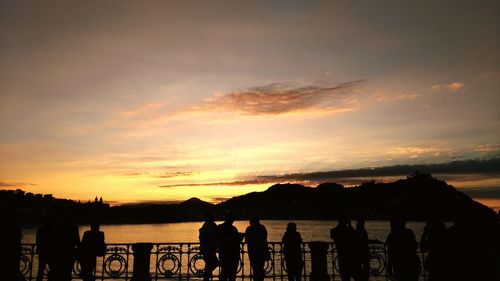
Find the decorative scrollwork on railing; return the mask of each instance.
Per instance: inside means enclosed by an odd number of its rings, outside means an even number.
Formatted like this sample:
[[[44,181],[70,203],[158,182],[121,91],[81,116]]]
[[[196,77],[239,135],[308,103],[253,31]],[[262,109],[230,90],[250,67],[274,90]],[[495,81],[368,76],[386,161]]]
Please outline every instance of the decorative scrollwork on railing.
[[[20,258],[20,271],[24,276],[28,275],[32,267],[32,262],[28,256],[23,254],[22,254]]]
[[[269,259],[265,261],[264,267],[264,271],[266,275],[270,274],[272,272],[275,265],[274,261],[273,259]]]
[[[199,279],[203,276],[205,269],[205,262],[199,248],[199,243],[156,243],[152,252],[150,268],[152,280],[164,280],[175,277],[180,280]],[[134,254],[131,249],[133,244],[117,244],[107,244],[105,257],[97,257],[97,267],[98,278],[105,280],[113,279],[124,280],[129,280],[132,274],[129,265],[134,259]],[[268,278],[279,279],[286,278],[287,271],[282,242],[269,242],[270,259],[265,262],[264,269]],[[369,254],[370,276],[391,280],[387,270],[386,249],[385,244],[370,242],[369,247]],[[38,273],[39,258],[34,244],[23,244],[22,253],[20,259],[20,270],[27,280],[34,281]],[[237,278],[246,278],[252,276],[252,269],[249,263],[248,248],[247,243],[242,243],[238,263]],[[328,268],[328,273],[332,278],[339,275],[338,253],[333,242],[329,242],[329,247],[327,252]],[[312,266],[311,253],[308,249],[308,242],[302,244],[301,257],[304,263],[303,276],[307,280]],[[73,278],[77,280],[81,273],[80,265],[76,260],[73,269]],[[213,272],[215,279],[220,273],[220,269]],[[422,254],[418,256],[423,260],[426,256]],[[44,271],[45,278],[48,272],[47,267]],[[421,275],[425,281],[426,276],[423,272]]]
[[[169,252],[167,253],[174,252],[181,252],[181,247],[173,246],[169,245],[164,247],[159,247],[158,250],[160,252]]]
[[[127,253],[129,249],[127,247],[113,246],[111,247],[107,247],[106,250],[107,253]]]
[[[112,254],[105,259],[104,266],[104,270],[106,274],[113,278],[117,278],[125,274],[127,270],[128,266],[127,260],[120,254]]]
[[[188,266],[191,273],[195,275],[200,277],[203,276],[205,268],[205,262],[203,258],[203,255],[199,253],[197,253],[190,258]]]
[[[162,275],[166,277],[170,277],[177,273],[179,271],[180,267],[180,263],[179,258],[175,255],[170,253],[166,253],[160,257],[157,263],[157,266],[158,270]]]
[[[73,274],[80,277],[81,275],[81,265],[79,261],[77,260],[74,261],[72,272],[73,270]]]
[[[190,252],[200,252],[200,246],[191,246],[189,249]]]
[[[383,274],[384,271],[385,273],[386,267],[386,263],[384,253],[385,249],[384,249],[383,245],[372,245],[371,247],[370,245],[369,259],[370,271],[370,275],[375,276],[379,276]]]

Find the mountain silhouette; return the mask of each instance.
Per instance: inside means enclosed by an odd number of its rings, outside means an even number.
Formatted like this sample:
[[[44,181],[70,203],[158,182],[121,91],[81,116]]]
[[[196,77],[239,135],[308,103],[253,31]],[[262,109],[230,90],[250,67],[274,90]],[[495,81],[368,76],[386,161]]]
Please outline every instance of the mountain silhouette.
[[[462,214],[491,219],[496,219],[497,214],[491,209],[473,200],[444,181],[435,179],[430,174],[416,173],[405,178],[389,183],[366,182],[358,186],[348,187],[335,183],[324,183],[314,187],[288,183],[276,184],[261,192],[252,192],[241,196],[237,196],[215,205],[194,197],[179,203],[149,203],[115,206],[111,207],[101,201],[83,203],[62,199],[56,199],[49,195],[35,195],[19,190],[0,190],[0,206],[4,209],[15,209],[21,221],[31,223],[41,223],[45,215],[50,214],[56,216],[70,212],[79,223],[87,223],[96,219],[104,223],[151,223],[193,221],[199,221],[206,211],[213,213],[217,219],[221,219],[226,212],[231,211],[240,219],[248,219],[255,216],[265,219],[301,219],[324,220],[337,219],[342,216],[361,217],[368,219],[388,220],[395,215],[403,215],[411,220],[425,220],[432,216],[437,216],[446,220],[452,220]]]

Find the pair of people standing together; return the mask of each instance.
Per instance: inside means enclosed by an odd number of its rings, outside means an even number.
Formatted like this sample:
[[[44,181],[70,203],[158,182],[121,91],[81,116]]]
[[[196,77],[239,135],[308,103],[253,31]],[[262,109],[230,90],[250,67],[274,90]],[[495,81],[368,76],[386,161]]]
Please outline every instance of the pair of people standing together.
[[[36,237],[37,251],[39,259],[38,264],[38,272],[36,280],[41,281],[44,277],[44,272],[47,265],[49,266],[48,280],[61,281],[68,281],[72,279],[72,274],[75,258],[80,260],[82,281],[91,281],[95,280],[94,272],[96,265],[96,256],[103,256],[106,249],[103,232],[99,230],[99,223],[91,223],[90,230],[85,232],[80,242],[78,227],[68,218],[56,225],[51,219],[43,226],[38,229]]]
[[[225,281],[235,281],[240,259],[240,245],[244,238],[248,245],[248,251],[250,262],[253,272],[253,280],[260,281],[264,280],[265,274],[265,262],[270,259],[270,254],[267,241],[267,231],[264,225],[260,223],[258,218],[252,218],[244,234],[238,232],[237,228],[233,225],[235,217],[231,212],[227,214],[224,222],[219,225],[215,224],[213,216],[207,213],[204,217],[204,225],[199,229],[200,251],[205,261],[205,267],[203,280],[208,281],[212,276],[212,272],[217,266],[221,265],[221,273],[220,280]],[[284,244],[285,260],[289,273],[290,280],[295,280],[300,281],[300,274],[302,267],[301,245],[302,241],[300,235],[296,230],[295,224],[290,223],[283,239]],[[219,252],[219,260],[216,255],[217,249]],[[300,266],[299,270],[295,269]]]
[[[264,268],[265,261],[270,258],[267,243],[267,231],[257,218],[250,219],[250,224],[245,233],[239,233],[237,229],[233,224],[235,219],[232,213],[226,214],[225,221],[219,225],[215,224],[213,216],[207,213],[204,217],[204,225],[199,229],[200,249],[205,261],[204,280],[207,281],[212,277],[212,272],[219,264],[221,267],[221,273],[220,280],[227,281],[235,281],[240,259],[240,245],[244,238],[248,244],[248,250],[250,261],[254,275],[254,280],[258,281],[262,281],[265,275]],[[218,249],[220,261],[217,257],[216,253]]]

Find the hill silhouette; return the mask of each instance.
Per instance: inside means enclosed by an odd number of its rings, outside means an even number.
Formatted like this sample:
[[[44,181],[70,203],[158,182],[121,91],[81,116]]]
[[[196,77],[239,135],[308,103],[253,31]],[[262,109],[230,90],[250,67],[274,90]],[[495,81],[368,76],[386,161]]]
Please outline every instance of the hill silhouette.
[[[15,209],[22,221],[30,223],[40,223],[47,214],[57,215],[71,213],[79,223],[87,223],[96,218],[103,223],[155,223],[166,222],[199,221],[206,211],[212,212],[220,220],[226,212],[231,211],[240,219],[247,219],[257,215],[262,219],[308,219],[317,220],[336,219],[341,216],[362,217],[369,219],[387,220],[396,215],[402,215],[412,220],[425,220],[432,215],[448,220],[464,214],[489,219],[496,219],[496,213],[491,209],[475,201],[445,182],[434,178],[429,174],[417,173],[406,178],[388,183],[367,182],[357,186],[348,187],[335,183],[324,183],[314,187],[287,183],[274,185],[262,192],[252,192],[241,196],[237,196],[216,205],[193,197],[180,203],[162,204],[147,204],[125,205],[111,207],[101,201],[82,203],[69,200],[57,199],[49,195],[34,195],[20,191],[0,191],[0,207]]]
[[[454,217],[465,212],[475,215],[494,217],[496,213],[489,208],[475,201],[445,182],[434,178],[429,174],[416,173],[404,179],[389,183],[366,182],[358,186],[346,187],[336,183],[324,183],[314,188],[295,184],[275,184],[263,192],[256,192],[232,198],[217,206],[234,212],[241,217],[245,218],[255,215],[265,218],[272,219],[336,219],[340,216],[363,217],[370,219],[389,219],[395,215],[403,215],[413,220],[424,220],[432,215],[450,220]]]

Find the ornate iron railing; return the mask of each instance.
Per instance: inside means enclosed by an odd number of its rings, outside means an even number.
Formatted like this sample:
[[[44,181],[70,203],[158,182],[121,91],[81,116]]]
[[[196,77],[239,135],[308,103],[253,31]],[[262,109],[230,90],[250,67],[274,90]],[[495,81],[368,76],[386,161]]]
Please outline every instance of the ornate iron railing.
[[[170,279],[187,280],[191,279],[200,280],[203,274],[204,264],[199,248],[199,243],[153,243],[153,247],[150,257],[150,272],[152,280],[163,280]],[[97,280],[130,280],[133,272],[133,256],[132,244],[115,243],[107,244],[106,253],[103,257],[98,257],[95,274]],[[387,270],[387,255],[385,243],[370,243],[370,280],[391,280]],[[287,279],[282,243],[270,241],[269,246],[271,258],[265,265],[266,278],[282,280]],[[38,273],[38,257],[35,244],[23,244],[20,265],[21,272],[27,280],[35,280]],[[246,243],[241,243],[241,255],[237,277],[242,280],[251,279],[252,273],[248,257],[248,251]],[[327,252],[328,274],[331,280],[340,280],[337,254],[333,243],[328,243],[329,247]],[[311,252],[308,243],[304,242],[302,249],[304,267],[302,271],[303,280],[308,280],[311,272]],[[79,262],[75,261],[73,272],[74,279],[80,279],[80,267]],[[426,272],[422,270],[420,280],[427,280]],[[220,267],[214,271],[214,279],[216,280],[220,272]],[[45,279],[49,270],[47,266],[43,274]],[[419,255],[423,265],[424,253],[419,253]]]

